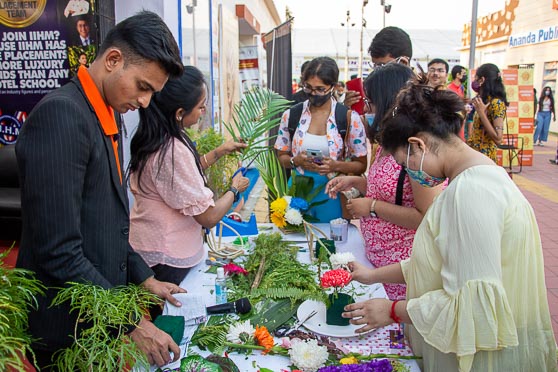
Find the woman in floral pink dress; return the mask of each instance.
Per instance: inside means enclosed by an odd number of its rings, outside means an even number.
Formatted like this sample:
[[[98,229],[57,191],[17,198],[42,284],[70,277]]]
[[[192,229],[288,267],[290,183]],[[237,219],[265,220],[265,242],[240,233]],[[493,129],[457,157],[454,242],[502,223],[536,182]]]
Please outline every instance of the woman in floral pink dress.
[[[441,191],[441,187],[424,187],[409,179],[403,167],[397,164],[393,156],[385,152],[380,144],[376,150],[374,159],[369,169],[367,179],[351,176],[335,178],[328,183],[326,190],[332,197],[341,191],[346,191],[354,187],[364,196],[349,201],[348,208],[355,218],[360,218],[362,235],[365,242],[366,256],[374,266],[379,267],[398,262],[410,256],[415,231],[435,196]],[[392,105],[398,92],[412,76],[412,72],[408,67],[397,64],[389,64],[375,70],[365,82],[367,110],[375,115],[373,122],[367,130],[368,139],[373,143],[377,143],[378,138],[379,124],[385,113],[390,114],[393,109]],[[406,291],[404,284],[385,284],[386,293],[391,300],[405,299]]]

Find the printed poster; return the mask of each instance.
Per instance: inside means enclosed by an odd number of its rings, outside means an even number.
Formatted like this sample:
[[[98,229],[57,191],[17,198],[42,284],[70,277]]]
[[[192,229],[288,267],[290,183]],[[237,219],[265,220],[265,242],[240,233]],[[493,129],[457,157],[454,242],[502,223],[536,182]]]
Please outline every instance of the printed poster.
[[[95,58],[98,46],[98,32],[95,14],[95,0],[37,0],[33,1],[7,0],[0,0],[0,146],[15,143],[21,128],[31,110],[43,96],[68,82],[75,73],[80,65],[88,66]]]

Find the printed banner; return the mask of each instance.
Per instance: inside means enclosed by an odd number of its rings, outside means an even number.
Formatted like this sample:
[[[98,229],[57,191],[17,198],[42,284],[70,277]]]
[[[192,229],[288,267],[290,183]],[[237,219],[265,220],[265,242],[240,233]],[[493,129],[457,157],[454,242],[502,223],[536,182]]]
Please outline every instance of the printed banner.
[[[20,130],[28,114],[39,100],[46,94],[68,82],[80,65],[88,66],[95,58],[98,46],[97,29],[95,19],[95,0],[64,0],[8,1],[0,0],[0,146],[15,143]]]
[[[261,87],[258,57],[257,46],[246,46],[244,47],[240,47],[239,54],[239,66],[241,89],[241,95],[248,91],[253,87]]]
[[[510,158],[514,166],[519,165],[520,160],[523,166],[531,166],[533,159],[534,103],[533,80],[533,69],[504,69],[502,72],[502,77],[509,103],[507,110],[507,127],[504,127],[504,136],[503,145],[512,144],[518,149],[514,151],[506,150],[498,150],[498,164],[505,167],[509,166]]]

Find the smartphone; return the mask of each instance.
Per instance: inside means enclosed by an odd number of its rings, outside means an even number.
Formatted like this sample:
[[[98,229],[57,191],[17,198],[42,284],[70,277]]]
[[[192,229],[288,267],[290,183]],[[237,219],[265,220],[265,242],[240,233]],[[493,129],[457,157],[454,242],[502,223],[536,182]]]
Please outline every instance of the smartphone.
[[[323,154],[321,150],[319,150],[307,149],[306,152],[307,156],[311,158],[316,164],[322,164],[323,158]]]
[[[364,113],[364,100],[365,94],[363,88],[363,84],[362,79],[358,78],[356,78],[346,82],[346,89],[359,92],[361,99],[356,103],[351,106],[351,109],[357,112],[361,115],[365,114]]]

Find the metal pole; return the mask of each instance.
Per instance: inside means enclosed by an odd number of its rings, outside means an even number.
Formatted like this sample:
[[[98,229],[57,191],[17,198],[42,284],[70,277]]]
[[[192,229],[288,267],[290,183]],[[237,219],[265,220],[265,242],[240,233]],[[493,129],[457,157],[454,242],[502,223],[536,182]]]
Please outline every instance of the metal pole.
[[[470,41],[469,64],[468,69],[469,67],[468,91],[468,98],[471,98],[471,94],[472,90],[471,87],[471,83],[474,79],[470,72],[474,69],[475,61],[476,36],[477,30],[477,20],[478,0],[473,0],[472,7],[472,15],[471,24]]]
[[[364,9],[368,2],[368,0],[363,0],[362,4],[361,21],[360,43],[360,48],[358,64],[358,76],[362,78],[362,73],[363,53],[363,32],[365,23],[364,18]]]
[[[346,54],[345,59],[345,81],[349,81],[349,43],[350,45],[349,38],[350,16],[350,12],[351,11],[347,10],[347,19],[346,23],[347,35]]]
[[[382,28],[385,28],[385,13],[386,15],[385,8],[385,0],[381,0],[382,11],[383,19]]]
[[[192,6],[192,18],[193,46],[193,65],[196,66],[198,65],[197,53],[196,42],[196,36],[195,17],[195,6],[196,5]]]

